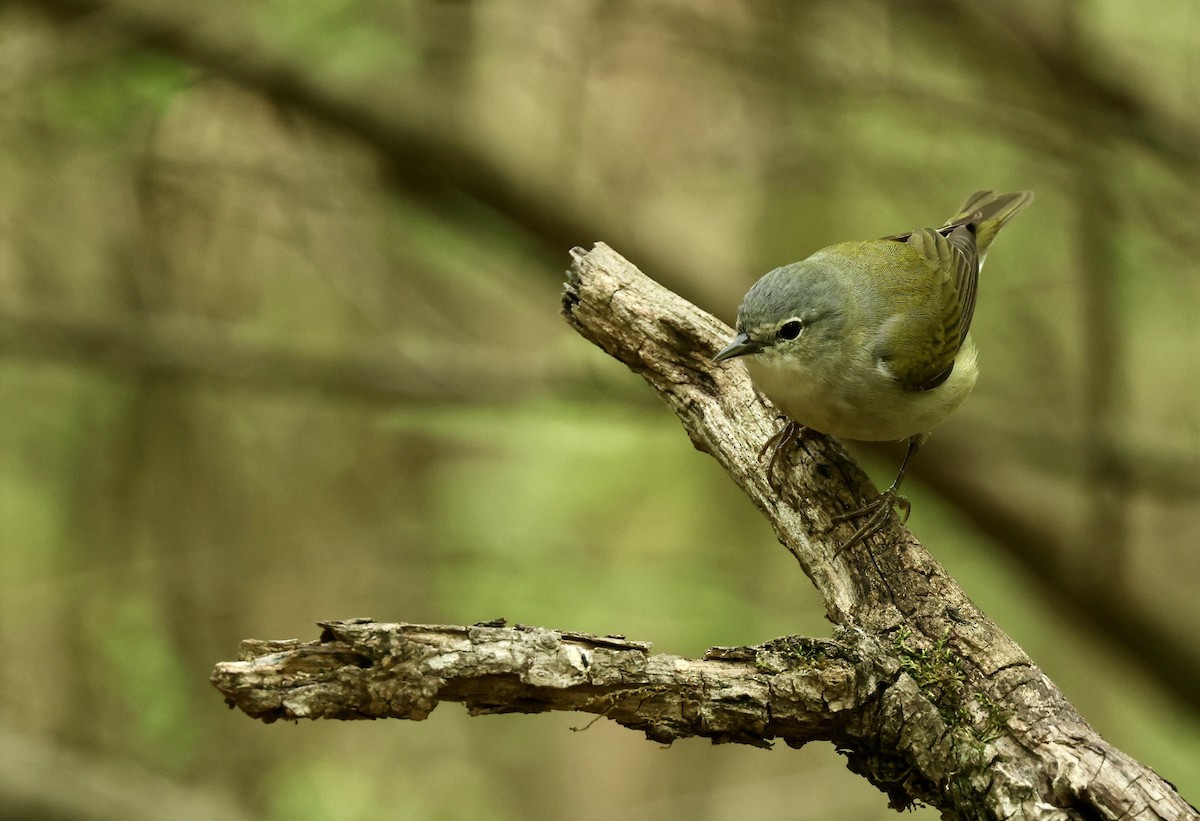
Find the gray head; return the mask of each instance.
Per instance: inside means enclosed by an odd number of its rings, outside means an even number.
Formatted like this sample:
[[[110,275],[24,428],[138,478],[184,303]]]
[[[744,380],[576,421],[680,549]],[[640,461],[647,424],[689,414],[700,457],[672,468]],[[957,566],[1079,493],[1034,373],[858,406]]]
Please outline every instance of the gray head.
[[[723,349],[712,358],[714,362],[749,354],[762,354],[766,356],[808,356],[815,350],[837,340],[844,319],[845,299],[843,288],[830,269],[819,261],[811,258],[775,269],[764,276],[747,292],[739,309],[737,320],[737,336]]]

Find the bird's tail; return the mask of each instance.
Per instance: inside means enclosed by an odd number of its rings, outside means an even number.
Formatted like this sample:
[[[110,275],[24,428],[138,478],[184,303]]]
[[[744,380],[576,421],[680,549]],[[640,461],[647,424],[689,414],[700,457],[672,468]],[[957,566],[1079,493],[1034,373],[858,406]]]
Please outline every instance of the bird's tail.
[[[949,220],[943,228],[954,227],[960,225],[973,225],[978,252],[981,258],[999,231],[1010,220],[1028,206],[1034,197],[1032,190],[997,195],[992,190],[980,190],[969,196],[958,214]]]

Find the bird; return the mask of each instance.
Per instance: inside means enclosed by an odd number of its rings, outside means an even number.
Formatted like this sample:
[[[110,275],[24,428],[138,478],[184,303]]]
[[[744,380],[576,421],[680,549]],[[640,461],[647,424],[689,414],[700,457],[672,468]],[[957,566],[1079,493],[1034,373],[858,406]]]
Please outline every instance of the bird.
[[[970,195],[958,213],[939,228],[922,228],[878,239],[840,243],[768,272],[749,289],[738,309],[735,337],[711,359],[715,363],[737,358],[744,362],[754,384],[787,418],[781,430],[765,442],[759,456],[771,453],[766,475],[772,487],[777,489],[776,470],[805,429],[857,441],[907,440],[908,448],[894,482],[871,503],[833,518],[833,525],[866,517],[839,553],[881,529],[892,509],[899,508],[905,521],[912,507],[898,492],[909,464],[930,433],[962,404],[977,382],[977,350],[969,332],[975,309],[979,273],[997,232],[1034,200],[1031,190],[1002,194],[982,189]]]

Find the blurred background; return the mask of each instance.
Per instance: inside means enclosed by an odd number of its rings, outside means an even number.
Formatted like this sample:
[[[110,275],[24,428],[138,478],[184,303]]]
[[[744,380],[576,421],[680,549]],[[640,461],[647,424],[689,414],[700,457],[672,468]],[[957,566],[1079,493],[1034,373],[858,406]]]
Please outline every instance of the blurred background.
[[[0,724],[0,817],[43,819],[890,819],[883,794],[847,771],[830,745],[769,751],[689,741],[665,750],[613,725],[570,714],[472,718],[448,704],[424,722],[260,724],[227,710],[206,678],[246,637],[316,639],[320,618],[461,623],[493,618],[649,640],[671,654],[829,631],[819,598],[753,508],[638,378],[576,336],[557,315],[569,248],[602,239],[666,285],[730,322],[744,290],[763,272],[829,244],[941,224],[975,188],[1034,189],[1038,197],[993,246],[974,321],[983,375],[972,398],[924,449],[908,484],[914,530],[983,609],[1020,642],[1104,736],[1200,801],[1200,370],[1200,232],[1200,17],[1194,2],[1089,2],[610,0],[210,0],[204,3],[53,0],[0,3]],[[892,479],[901,449],[856,449],[881,486]]]

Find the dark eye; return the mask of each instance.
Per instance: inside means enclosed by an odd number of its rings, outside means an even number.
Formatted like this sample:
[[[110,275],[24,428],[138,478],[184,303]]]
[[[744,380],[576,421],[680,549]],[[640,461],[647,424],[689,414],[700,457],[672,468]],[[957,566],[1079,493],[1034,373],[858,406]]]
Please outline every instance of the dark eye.
[[[797,338],[802,331],[803,325],[799,320],[792,320],[783,324],[779,329],[777,333],[778,338],[785,340],[792,340]]]

